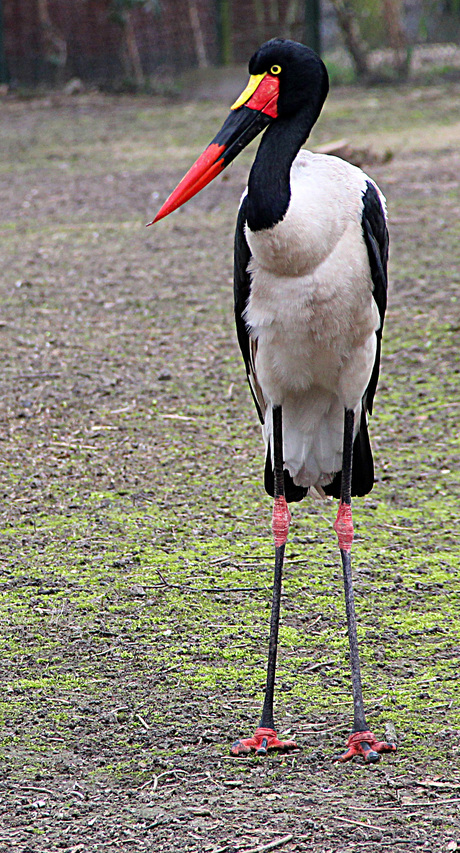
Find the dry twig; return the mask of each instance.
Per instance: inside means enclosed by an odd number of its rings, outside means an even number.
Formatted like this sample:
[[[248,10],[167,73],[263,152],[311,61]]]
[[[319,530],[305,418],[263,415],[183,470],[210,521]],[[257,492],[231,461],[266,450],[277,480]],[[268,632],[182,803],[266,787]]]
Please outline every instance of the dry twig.
[[[334,815],[333,819],[351,824],[356,826],[362,829],[369,829],[380,832],[383,832],[383,828],[381,827],[358,821],[356,821],[340,816]]]
[[[244,850],[243,853],[260,853],[277,848],[286,844],[293,839],[293,835],[291,834],[275,840],[266,844],[260,845],[256,847]]]

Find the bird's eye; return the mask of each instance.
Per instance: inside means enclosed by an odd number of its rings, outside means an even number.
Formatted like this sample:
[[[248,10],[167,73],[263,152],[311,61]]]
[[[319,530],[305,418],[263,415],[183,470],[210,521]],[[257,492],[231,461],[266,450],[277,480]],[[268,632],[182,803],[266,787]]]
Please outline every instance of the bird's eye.
[[[281,72],[281,67],[278,65],[273,65],[270,70],[270,73],[274,75],[279,75]]]

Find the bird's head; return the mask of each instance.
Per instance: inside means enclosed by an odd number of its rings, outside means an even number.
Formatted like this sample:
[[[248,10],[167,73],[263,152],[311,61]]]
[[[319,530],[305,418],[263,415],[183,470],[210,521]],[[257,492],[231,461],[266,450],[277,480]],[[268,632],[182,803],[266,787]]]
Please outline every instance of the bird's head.
[[[303,112],[308,113],[307,134],[318,117],[328,91],[328,75],[323,62],[313,50],[297,42],[277,38],[264,43],[252,57],[249,63],[250,78],[247,86],[232,106],[230,113],[220,130],[163,205],[151,224],[163,218],[186,202],[209,183],[263,130],[270,124],[279,120],[294,120],[297,115]]]
[[[245,99],[245,93],[254,85],[261,96],[265,89],[274,88],[277,94],[276,101],[276,118],[289,118],[307,107],[315,111],[315,121],[318,116],[328,92],[328,76],[326,68],[319,56],[311,49],[297,42],[276,38],[264,43],[252,57],[249,63],[250,80],[247,88],[233,106],[244,104],[249,107],[253,98]]]

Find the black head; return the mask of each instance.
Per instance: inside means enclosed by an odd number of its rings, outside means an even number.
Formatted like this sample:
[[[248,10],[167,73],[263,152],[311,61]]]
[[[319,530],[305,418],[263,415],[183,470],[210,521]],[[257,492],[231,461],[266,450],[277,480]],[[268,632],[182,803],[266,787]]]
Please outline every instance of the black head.
[[[328,73],[324,64],[318,55],[311,49],[297,42],[285,39],[275,38],[263,44],[251,58],[249,64],[249,71],[251,75],[257,75],[265,72],[270,75],[279,77],[278,114],[280,118],[289,117],[308,105],[317,118],[325,101],[329,87]]]

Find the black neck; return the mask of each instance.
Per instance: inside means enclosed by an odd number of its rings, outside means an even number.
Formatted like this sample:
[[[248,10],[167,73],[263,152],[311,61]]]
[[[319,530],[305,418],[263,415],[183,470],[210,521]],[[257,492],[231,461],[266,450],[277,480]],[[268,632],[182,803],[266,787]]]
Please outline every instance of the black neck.
[[[247,221],[251,232],[270,228],[282,220],[288,209],[291,194],[290,183],[290,171],[292,163],[301,147],[308,137],[316,118],[312,116],[310,109],[307,108],[288,119],[277,119],[264,133],[249,177],[248,188]]]

